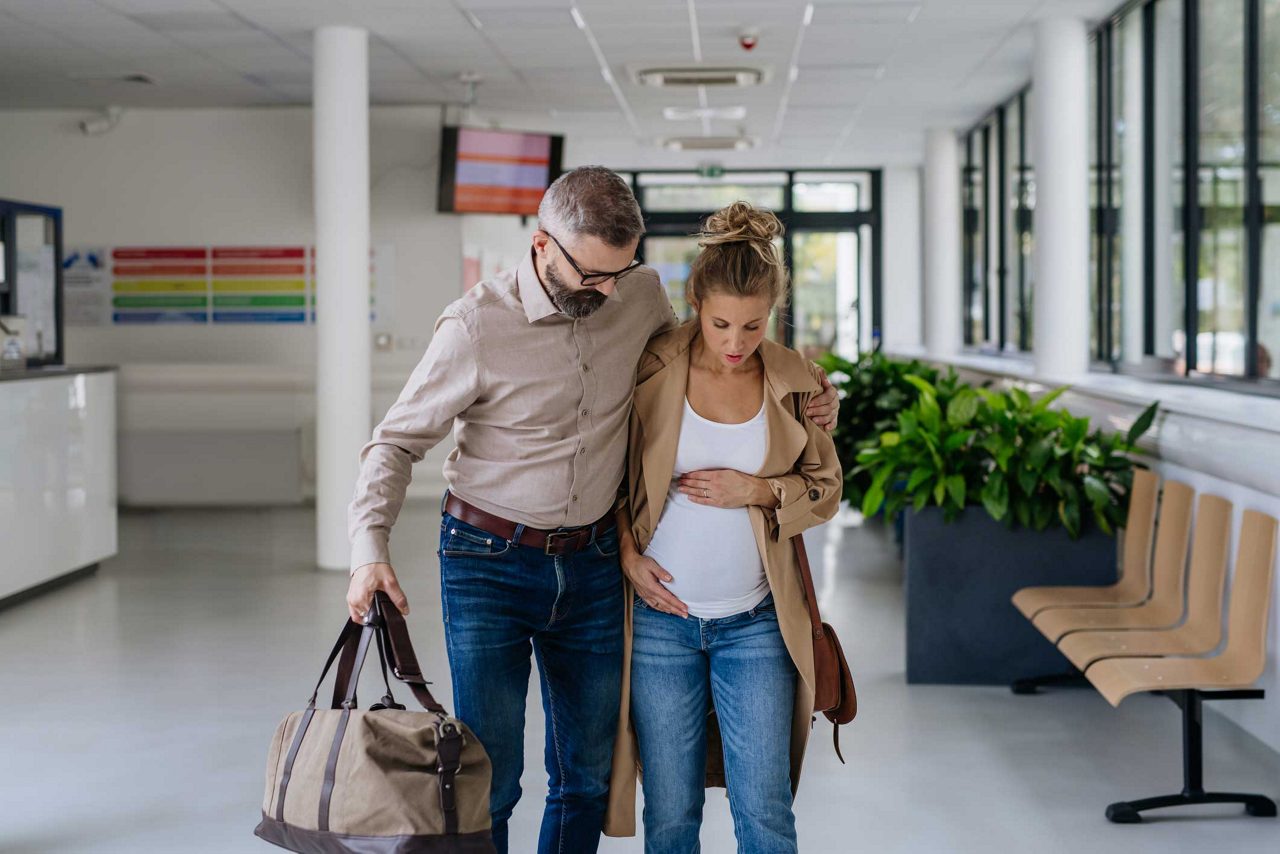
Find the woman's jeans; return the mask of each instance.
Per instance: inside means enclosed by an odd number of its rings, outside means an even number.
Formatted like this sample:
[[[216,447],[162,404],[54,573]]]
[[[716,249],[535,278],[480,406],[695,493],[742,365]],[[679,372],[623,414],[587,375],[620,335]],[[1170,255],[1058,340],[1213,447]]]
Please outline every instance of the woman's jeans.
[[[494,843],[501,854],[508,850],[508,820],[520,796],[524,754],[525,701],[531,672],[530,653],[536,654],[546,721],[545,758],[549,787],[537,851],[543,853],[588,854],[597,850],[605,811],[621,684],[623,599],[616,530],[600,535],[594,543],[571,555],[549,556],[540,549],[518,546],[445,514],[442,522],[440,560],[445,635],[453,682],[455,714],[473,730],[492,762],[491,811]]]
[[[748,612],[717,619],[683,618],[654,610],[637,597],[634,606],[631,669],[631,718],[637,737],[643,773],[645,851],[649,854],[688,854],[699,851],[707,752],[707,715],[714,704],[722,740],[727,787],[739,852],[747,854],[783,854],[797,851],[790,776],[790,743],[797,674],[780,632],[771,596]]]

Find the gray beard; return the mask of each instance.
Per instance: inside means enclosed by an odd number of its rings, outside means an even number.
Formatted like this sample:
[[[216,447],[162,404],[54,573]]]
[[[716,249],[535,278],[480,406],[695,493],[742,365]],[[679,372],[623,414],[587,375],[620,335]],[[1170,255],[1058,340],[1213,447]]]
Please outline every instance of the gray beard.
[[[606,295],[593,289],[571,290],[549,263],[545,269],[544,278],[547,292],[555,307],[565,316],[576,319],[588,318],[601,308],[607,299]]]

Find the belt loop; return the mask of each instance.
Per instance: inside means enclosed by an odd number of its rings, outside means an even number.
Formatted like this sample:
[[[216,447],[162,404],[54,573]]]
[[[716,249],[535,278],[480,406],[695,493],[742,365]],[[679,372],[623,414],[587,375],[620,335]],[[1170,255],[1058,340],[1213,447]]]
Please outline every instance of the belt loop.
[[[520,545],[521,538],[526,526],[523,524],[517,523],[513,534],[512,543],[518,546]]]
[[[440,511],[442,516],[446,514],[445,507],[448,501],[450,494],[449,490],[447,488],[443,493],[440,505]]]

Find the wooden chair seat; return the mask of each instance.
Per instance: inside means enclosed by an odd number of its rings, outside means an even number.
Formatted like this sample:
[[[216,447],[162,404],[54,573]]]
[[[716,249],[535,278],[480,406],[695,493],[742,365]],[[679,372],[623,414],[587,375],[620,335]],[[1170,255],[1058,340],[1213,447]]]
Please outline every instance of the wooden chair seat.
[[[1227,644],[1221,654],[1206,658],[1171,656],[1166,657],[1110,658],[1094,662],[1085,672],[1085,676],[1114,707],[1131,694],[1147,691],[1170,691],[1188,689],[1206,691],[1238,689],[1251,686],[1264,671],[1266,658],[1266,632],[1276,545],[1277,519],[1250,509],[1243,514],[1227,624]]]
[[[1232,504],[1219,496],[1203,495],[1198,499],[1189,572],[1186,621],[1172,628],[1152,630],[1080,631],[1069,633],[1059,641],[1059,649],[1082,672],[1096,661],[1107,658],[1174,655],[1191,656],[1207,654],[1215,650],[1222,639],[1222,603],[1230,544],[1232,513]]]
[[[1029,620],[1041,611],[1050,608],[1079,607],[1126,607],[1140,604],[1150,596],[1150,563],[1159,488],[1157,475],[1149,470],[1136,469],[1133,475],[1120,564],[1121,576],[1115,584],[1104,586],[1045,586],[1024,588],[1016,592],[1012,598],[1013,605]]]
[[[1138,605],[1122,607],[1087,607],[1051,608],[1038,612],[1032,622],[1045,637],[1056,644],[1069,632],[1130,629],[1136,630],[1169,628],[1181,621],[1184,612],[1183,603],[1193,490],[1187,484],[1175,481],[1166,481],[1160,505],[1153,564],[1151,597]]]

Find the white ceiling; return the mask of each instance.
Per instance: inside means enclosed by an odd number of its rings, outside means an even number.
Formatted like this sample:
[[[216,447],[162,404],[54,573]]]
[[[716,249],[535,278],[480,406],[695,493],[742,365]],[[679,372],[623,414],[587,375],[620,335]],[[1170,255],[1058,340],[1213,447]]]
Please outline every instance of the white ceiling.
[[[370,32],[371,97],[374,104],[460,104],[468,94],[459,72],[482,74],[470,121],[566,132],[570,161],[595,160],[617,166],[667,166],[711,159],[731,165],[872,165],[919,162],[925,127],[965,126],[1027,82],[1031,68],[1032,21],[1051,15],[1074,15],[1094,20],[1112,11],[1121,0],[814,0],[811,24],[804,27],[806,0],[576,0],[586,30],[575,25],[569,0],[0,0],[0,109],[133,107],[162,108],[305,105],[310,101],[312,30],[324,24],[355,24]],[[695,63],[698,51],[704,64],[746,64],[766,69],[767,82],[752,89],[671,91],[639,86],[631,75],[636,67]],[[662,136],[742,133],[759,140],[756,151],[676,155],[655,144]],[[699,106],[701,96],[709,106],[746,106],[746,118],[738,122],[668,121],[661,116],[663,106]],[[759,45],[750,53],[739,48],[738,33],[749,26],[759,31]],[[110,82],[129,73],[147,74],[157,85]],[[788,73],[794,55],[799,71],[793,84]],[[601,70],[602,62],[617,82],[612,88]]]

